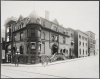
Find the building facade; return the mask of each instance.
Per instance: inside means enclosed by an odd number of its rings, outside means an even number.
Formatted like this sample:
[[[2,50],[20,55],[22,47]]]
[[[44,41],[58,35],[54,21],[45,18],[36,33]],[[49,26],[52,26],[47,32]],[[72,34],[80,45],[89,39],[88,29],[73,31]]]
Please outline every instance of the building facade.
[[[7,62],[15,62],[15,60],[16,52],[17,52],[21,53],[18,56],[18,61],[21,63],[36,63],[40,62],[39,54],[40,56],[40,54],[50,56],[50,57],[54,55],[56,53],[64,53],[66,58],[70,57],[69,56],[69,43],[68,41],[70,36],[67,33],[64,27],[61,26],[56,19],[53,21],[52,22],[47,19],[49,19],[49,15],[48,15],[49,13],[46,14],[46,17],[48,18],[43,18],[38,16],[38,14],[34,11],[32,11],[29,16],[25,18],[21,16],[16,20],[14,20],[10,19],[10,20],[6,22],[5,26],[6,26],[6,57]],[[20,51],[16,51],[17,50],[18,50]]]
[[[74,33],[74,29],[70,28],[66,28],[67,32],[70,37],[68,43],[69,41],[69,53],[70,57],[69,55],[70,59],[71,57],[75,57],[74,48],[74,40],[75,36]]]
[[[84,57],[88,56],[88,35],[85,33],[79,30],[75,30],[75,46],[74,50],[75,48],[75,53],[76,57]]]
[[[88,34],[88,50],[89,56],[94,55],[95,55],[95,34],[93,32],[89,31],[85,32]]]
[[[95,55],[97,55],[98,54],[99,56],[99,39],[96,39],[95,46]]]
[[[1,29],[1,62],[4,63],[5,61],[5,30],[3,29]]]

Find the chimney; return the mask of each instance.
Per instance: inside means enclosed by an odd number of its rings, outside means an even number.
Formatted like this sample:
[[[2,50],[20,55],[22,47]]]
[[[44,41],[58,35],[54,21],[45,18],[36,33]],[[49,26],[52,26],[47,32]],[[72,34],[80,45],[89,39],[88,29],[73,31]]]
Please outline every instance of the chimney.
[[[49,20],[49,13],[46,9],[45,14],[45,19]]]

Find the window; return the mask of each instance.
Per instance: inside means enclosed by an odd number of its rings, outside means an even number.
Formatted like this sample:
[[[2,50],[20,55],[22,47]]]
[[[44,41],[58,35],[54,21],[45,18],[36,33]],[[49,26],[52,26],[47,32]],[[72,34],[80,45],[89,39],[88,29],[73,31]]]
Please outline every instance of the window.
[[[57,31],[57,27],[55,25],[53,28],[54,31]]]
[[[31,49],[35,49],[36,43],[32,42],[31,43]]]
[[[58,36],[56,35],[52,35],[52,41],[58,42]]]
[[[7,42],[9,42],[9,36],[7,36]]]
[[[39,49],[41,52],[41,44],[39,44]]]
[[[45,33],[43,31],[43,39],[45,39]]]
[[[66,51],[66,49],[63,49],[63,53],[67,52]]]
[[[83,43],[83,48],[84,46],[84,41]]]
[[[93,40],[93,44],[95,44],[95,42],[97,41]]]
[[[38,30],[38,37],[42,36],[41,35],[41,30]]]
[[[86,45],[87,47],[87,42]]]
[[[84,37],[82,36],[83,41],[84,39]]]
[[[16,34],[14,34],[14,41],[16,41]]]
[[[63,34],[66,34],[66,31],[64,29]]]
[[[60,53],[62,53],[62,49],[60,49]]]
[[[87,38],[84,39],[87,41]]]
[[[64,40],[66,40],[64,36],[63,38],[63,42],[65,45],[66,41]]]
[[[7,27],[7,32],[9,32],[9,27]]]
[[[15,25],[15,27],[15,32],[17,29]]]
[[[20,40],[23,40],[23,32],[21,32],[20,35]]]
[[[43,21],[43,25],[45,28],[45,21]]]
[[[66,35],[68,35],[68,32],[66,32]]]
[[[68,50],[66,50],[67,55],[68,54]]]
[[[79,35],[80,40],[81,39],[81,35]]]
[[[73,34],[71,32],[71,37],[73,37]]]
[[[86,56],[87,54],[87,49],[86,51]]]
[[[79,47],[81,45],[81,41],[79,41]]]
[[[84,54],[84,48],[83,50],[83,56]]]
[[[54,41],[54,35],[52,35],[52,41]]]
[[[35,35],[35,29],[31,29],[31,36],[34,37]]]
[[[20,49],[20,54],[23,54],[24,50],[24,48],[21,44]]]
[[[81,48],[80,50],[80,56],[81,54]]]
[[[92,44],[92,40],[91,38],[91,42]]]
[[[92,44],[90,44],[90,48],[92,48]]]

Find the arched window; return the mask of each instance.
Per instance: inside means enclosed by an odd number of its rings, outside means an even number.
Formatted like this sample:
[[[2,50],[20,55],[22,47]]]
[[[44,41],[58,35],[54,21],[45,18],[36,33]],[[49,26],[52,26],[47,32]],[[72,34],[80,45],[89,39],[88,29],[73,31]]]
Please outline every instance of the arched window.
[[[63,53],[66,53],[66,49],[63,49]]]
[[[62,53],[62,49],[60,49],[60,53]]]

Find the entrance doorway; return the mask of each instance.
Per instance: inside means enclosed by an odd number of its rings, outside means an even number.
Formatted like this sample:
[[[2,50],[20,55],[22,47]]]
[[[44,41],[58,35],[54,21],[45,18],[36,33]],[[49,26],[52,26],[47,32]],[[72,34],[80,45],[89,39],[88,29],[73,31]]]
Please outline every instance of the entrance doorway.
[[[52,55],[55,55],[53,54],[58,53],[58,45],[57,44],[53,44],[52,47]]]

